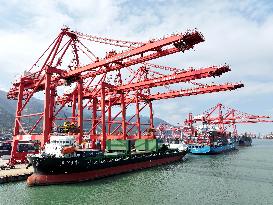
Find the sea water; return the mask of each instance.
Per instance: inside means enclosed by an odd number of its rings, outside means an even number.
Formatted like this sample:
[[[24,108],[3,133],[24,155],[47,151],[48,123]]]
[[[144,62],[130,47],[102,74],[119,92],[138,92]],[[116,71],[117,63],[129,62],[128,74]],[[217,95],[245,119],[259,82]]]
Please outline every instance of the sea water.
[[[252,147],[241,147],[237,150],[222,154],[209,156],[191,155],[187,155],[185,161],[172,164],[106,178],[94,181],[67,185],[59,185],[40,187],[27,187],[25,182],[5,184],[0,185],[0,204],[14,205],[47,204],[118,204],[123,205],[134,204],[139,204],[144,205],[155,204],[159,205],[164,204],[196,204],[200,205],[205,204],[256,204],[273,204],[273,140],[254,140]]]

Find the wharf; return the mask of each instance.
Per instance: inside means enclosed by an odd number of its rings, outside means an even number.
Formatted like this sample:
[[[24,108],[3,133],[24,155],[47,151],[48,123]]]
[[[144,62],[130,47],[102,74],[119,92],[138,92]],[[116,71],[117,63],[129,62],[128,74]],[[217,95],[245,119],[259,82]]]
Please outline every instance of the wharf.
[[[19,164],[14,166],[16,167],[12,169],[7,169],[1,170],[0,168],[0,184],[12,182],[21,181],[26,180],[28,176],[30,176],[33,172],[33,167],[29,167],[27,170],[26,167],[28,165],[24,164]],[[6,163],[4,161],[0,159],[0,166]]]

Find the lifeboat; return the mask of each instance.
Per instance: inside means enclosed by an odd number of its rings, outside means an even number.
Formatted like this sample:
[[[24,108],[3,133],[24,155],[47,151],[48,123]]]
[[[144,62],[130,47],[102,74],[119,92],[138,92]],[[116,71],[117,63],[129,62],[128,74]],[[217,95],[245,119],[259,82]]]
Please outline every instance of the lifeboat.
[[[75,147],[71,146],[66,146],[68,147],[64,147],[62,150],[62,154],[70,154],[75,152],[76,151]]]

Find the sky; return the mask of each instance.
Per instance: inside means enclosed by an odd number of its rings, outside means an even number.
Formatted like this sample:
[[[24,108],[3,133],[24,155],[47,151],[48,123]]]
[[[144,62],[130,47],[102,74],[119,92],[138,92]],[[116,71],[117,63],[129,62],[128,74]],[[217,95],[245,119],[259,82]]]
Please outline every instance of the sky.
[[[261,0],[238,1],[226,0],[219,1],[215,0],[194,1],[182,0],[140,0],[136,1],[120,0],[80,0],[76,1],[70,0],[63,1],[59,0],[52,1],[48,0],[19,0],[0,1],[0,89],[8,90],[13,80],[31,66],[57,35],[61,28],[66,25],[75,30],[90,34],[118,39],[142,41],[189,29],[197,28],[205,36],[205,42],[199,44],[191,51],[160,59],[160,64],[181,68],[190,67],[200,67],[214,65],[230,64],[232,71],[219,78],[210,80],[217,82],[243,82],[246,87],[234,91],[171,99],[154,102],[154,111],[155,115],[173,124],[182,123],[189,112],[199,114],[220,102],[227,106],[252,114],[273,116],[273,1]],[[238,125],[239,131],[244,132],[267,133],[273,131],[273,124]]]

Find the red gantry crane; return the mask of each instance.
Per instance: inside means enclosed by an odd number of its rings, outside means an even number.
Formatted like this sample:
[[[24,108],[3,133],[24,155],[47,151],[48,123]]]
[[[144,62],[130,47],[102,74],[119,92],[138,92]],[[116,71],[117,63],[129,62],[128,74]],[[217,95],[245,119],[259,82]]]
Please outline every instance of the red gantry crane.
[[[62,128],[75,137],[80,145],[84,140],[89,139],[94,147],[97,140],[101,140],[101,149],[104,150],[106,145],[106,139],[148,139],[154,138],[154,133],[152,101],[156,100],[195,95],[216,92],[233,90],[243,87],[243,83],[230,83],[205,85],[191,81],[204,78],[218,76],[231,70],[228,65],[206,67],[195,69],[180,69],[148,63],[148,61],[179,52],[185,52],[204,40],[202,34],[195,30],[166,36],[160,39],[155,39],[145,42],[136,42],[117,40],[89,35],[63,28],[57,37],[32,67],[13,84],[7,95],[9,99],[17,100],[17,106],[13,136],[13,146],[11,158],[11,164],[20,161],[25,161],[27,152],[17,152],[17,145],[20,140],[37,140],[41,142],[41,147],[48,142],[51,135],[56,135],[57,130],[62,123],[69,122],[68,126],[73,124],[73,129],[67,129],[66,125]],[[44,103],[43,112],[29,113],[32,109],[28,107],[35,94],[39,97],[43,94]],[[196,86],[192,88],[172,90],[168,86],[178,83],[190,83]],[[149,123],[141,121],[140,116],[145,110],[149,112]],[[134,114],[129,117],[128,111]],[[26,120],[30,124],[25,126]],[[162,91],[164,87],[168,90]],[[100,54],[95,55],[95,51]],[[103,49],[107,51],[102,53]]]
[[[249,114],[226,106],[220,103],[217,104],[217,105],[209,109],[202,114],[196,116],[192,116],[192,113],[190,113],[188,118],[185,122],[185,124],[190,126],[191,127],[192,127],[193,123],[200,122],[205,123],[211,125],[217,125],[221,132],[226,132],[228,128],[232,126],[233,130],[233,134],[235,137],[239,135],[238,134],[236,124],[243,124],[262,123],[273,122],[273,120],[269,120],[270,116],[258,115]]]
[[[159,124],[157,128],[156,126],[157,136],[157,137],[164,140],[165,141],[169,141],[173,139],[180,139],[181,137],[181,132],[182,130],[180,126],[173,126],[169,124],[160,124],[160,126]]]

